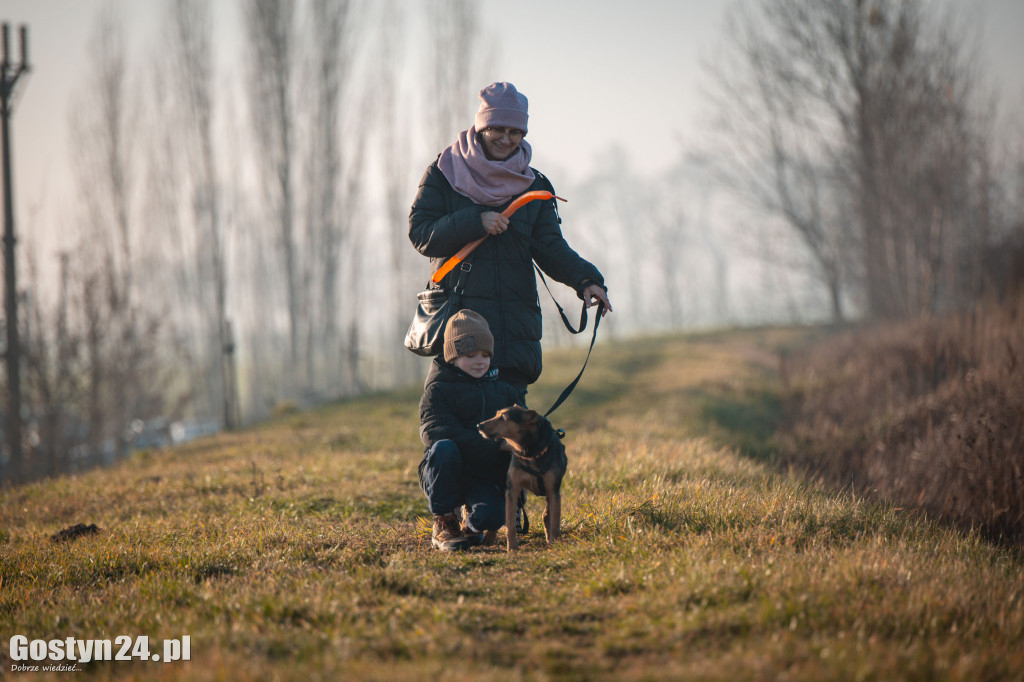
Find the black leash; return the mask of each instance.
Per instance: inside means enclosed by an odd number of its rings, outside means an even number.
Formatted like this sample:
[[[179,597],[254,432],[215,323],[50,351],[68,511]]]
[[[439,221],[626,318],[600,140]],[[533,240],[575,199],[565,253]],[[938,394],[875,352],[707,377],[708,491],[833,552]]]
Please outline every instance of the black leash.
[[[597,308],[597,312],[595,316],[595,323],[593,327],[593,332],[587,356],[580,371],[573,381],[563,390],[561,394],[555,402],[544,415],[545,418],[558,408],[572,392],[580,380],[585,370],[595,343],[597,332],[604,308],[603,302],[599,302]],[[587,319],[587,311],[586,304],[584,301],[581,317],[581,322],[580,329],[574,333],[582,332],[585,327]],[[568,327],[568,323],[563,312],[562,317]],[[561,313],[560,305],[559,309]]]
[[[604,303],[599,301],[591,340],[587,356],[580,371],[572,382],[564,389],[559,397],[543,416],[547,417],[557,409],[569,396],[579,382],[585,370],[596,341],[597,332],[604,310]],[[574,335],[583,332],[588,322],[588,317],[586,301],[583,302],[580,319],[579,328],[574,329],[561,306],[553,294],[542,271],[536,263],[531,261],[535,269],[556,307],[566,328]],[[510,234],[531,246],[541,251],[548,251],[544,246],[530,236],[525,235],[509,229],[505,234]],[[558,223],[562,223],[557,210],[557,202],[552,198]],[[556,429],[560,439],[564,437],[564,430]]]

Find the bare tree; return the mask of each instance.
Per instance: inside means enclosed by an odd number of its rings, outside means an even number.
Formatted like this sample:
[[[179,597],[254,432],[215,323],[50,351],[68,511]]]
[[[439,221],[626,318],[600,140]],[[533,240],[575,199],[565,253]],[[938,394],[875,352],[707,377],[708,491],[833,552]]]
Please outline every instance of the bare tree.
[[[121,293],[130,290],[133,279],[130,217],[136,171],[132,147],[134,143],[133,115],[128,109],[125,29],[116,5],[109,1],[100,12],[90,45],[92,76],[84,85],[79,106],[75,106],[70,121],[74,139],[79,143],[78,165],[80,193],[88,213],[88,228],[94,232],[90,236],[104,253],[104,262],[110,267],[108,274]]]
[[[694,246],[695,213],[689,203],[694,195],[681,168],[667,174],[662,182],[649,190],[643,204],[650,217],[652,252],[649,258],[643,259],[656,278],[647,291],[657,293],[647,298],[663,303],[667,318],[657,326],[675,330],[684,328],[688,311],[684,301],[695,298],[692,294],[694,288],[686,286],[693,281],[694,270],[684,262],[687,250]],[[705,297],[711,298],[711,290],[702,288]]]
[[[88,439],[94,453],[105,447],[116,455],[124,453],[123,430],[132,419],[156,409],[159,401],[153,378],[158,319],[138,305],[135,272],[137,230],[134,220],[137,168],[134,137],[136,114],[127,105],[137,98],[130,96],[123,24],[114,4],[107,4],[100,14],[91,53],[92,77],[85,84],[81,100],[74,105],[71,123],[76,144],[79,193],[85,208],[72,276],[82,318],[87,400],[85,408]]]
[[[185,340],[195,408],[207,415],[222,413],[225,426],[233,426],[236,410],[230,379],[230,356],[224,352],[230,345],[226,305],[227,279],[221,211],[221,185],[217,170],[213,125],[214,101],[213,25],[209,6],[197,0],[168,0],[166,7],[165,38],[167,60],[156,63],[157,98],[165,98],[169,104],[158,109],[148,154],[149,171],[154,177],[147,192],[151,215],[145,224],[157,226],[148,242],[160,249],[156,269],[175,273],[170,291],[151,292],[157,300],[174,299],[174,317]]]
[[[655,194],[640,180],[630,166],[627,151],[619,145],[614,145],[603,153],[596,163],[596,170],[575,189],[575,195],[569,198],[574,219],[573,223],[582,237],[581,242],[584,252],[587,245],[606,252],[608,260],[608,269],[615,272],[614,278],[606,276],[609,280],[614,279],[618,304],[616,315],[609,318],[609,332],[617,326],[641,328],[649,323],[652,303],[648,287],[651,271],[649,261],[655,223],[663,227],[663,221],[673,219],[655,215]],[[665,245],[658,243],[658,249]]]
[[[739,191],[753,206],[781,217],[809,252],[819,276],[828,289],[834,318],[842,319],[843,260],[839,256],[846,235],[828,207],[837,206],[836,179],[829,169],[839,152],[835,147],[838,141],[828,107],[831,99],[827,93],[820,97],[806,92],[820,83],[809,64],[817,58],[803,51],[820,48],[818,40],[793,37],[795,14],[799,14],[798,2],[790,2],[780,9],[776,3],[746,4],[729,15],[726,29],[729,51],[710,67],[718,89],[714,94],[720,115],[719,123],[725,145],[723,156],[727,161],[716,168],[725,185]],[[823,88],[832,82],[825,76]],[[766,14],[772,19],[764,24]]]
[[[486,83],[479,83],[477,74],[486,62],[478,5],[472,0],[439,0],[427,4],[427,23],[430,40],[430,57],[424,79],[427,108],[430,113],[428,139],[434,140],[434,147],[439,151],[453,142],[458,134],[472,122],[476,104],[475,94]]]
[[[304,268],[306,293],[306,321],[307,385],[314,392],[359,390],[360,343],[356,327],[363,311],[358,302],[363,299],[360,264],[362,230],[357,225],[358,204],[365,177],[364,158],[367,145],[367,135],[343,135],[341,131],[365,129],[369,121],[366,108],[369,102],[358,89],[353,67],[362,44],[362,16],[351,1],[312,0],[310,7],[309,76],[308,99],[310,112],[306,183],[307,200]],[[339,358],[345,357],[344,367],[339,367]]]
[[[411,175],[416,172],[406,151],[413,137],[410,132],[412,121],[407,108],[402,106],[404,85],[401,80],[401,71],[396,67],[403,62],[404,35],[407,28],[402,13],[395,0],[381,3],[375,75],[375,108],[380,131],[385,219],[385,239],[390,270],[390,293],[386,304],[389,308],[386,320],[392,321],[385,329],[388,364],[393,370],[390,380],[396,384],[407,383],[420,365],[417,358],[406,350],[401,342],[408,326],[415,302],[415,294],[422,288],[427,276],[422,257],[408,244],[408,217],[415,178]]]
[[[844,127],[851,142],[849,158],[853,184],[859,195],[860,237],[867,271],[866,288],[870,309],[878,315],[893,316],[931,312],[977,295],[976,284],[960,280],[959,263],[976,263],[990,226],[986,213],[988,151],[985,147],[984,125],[971,109],[980,103],[974,63],[965,34],[950,15],[927,17],[924,6],[914,3],[883,3],[847,17],[846,25],[831,32],[848,57],[847,79],[858,94]]]
[[[984,195],[967,187],[973,181],[984,184],[985,149],[972,105],[977,101],[965,30],[950,16],[937,14],[934,6],[900,0],[863,1],[760,0],[740,6],[727,30],[729,51],[710,72],[716,80],[719,110],[730,147],[729,181],[763,209],[782,217],[806,248],[829,291],[834,316],[842,317],[843,287],[852,284],[862,293],[868,314],[886,316],[926,312],[952,301],[970,289],[952,279],[953,263],[971,259],[977,250],[968,235],[985,231],[979,208]]]
[[[288,325],[288,355],[293,373],[299,362],[302,291],[299,273],[300,247],[295,233],[296,217],[296,175],[295,114],[294,93],[297,52],[296,9],[294,0],[246,0],[243,5],[244,22],[248,53],[248,83],[249,106],[255,142],[254,147],[262,179],[264,195],[278,233],[277,247],[284,284]]]
[[[341,171],[339,149],[341,141],[338,129],[339,111],[344,77],[340,52],[345,43],[345,18],[349,10],[349,3],[313,0],[309,17],[310,39],[310,82],[308,88],[312,118],[309,127],[309,151],[306,161],[306,219],[304,283],[303,288],[307,296],[304,313],[306,344],[306,384],[311,387],[317,376],[316,357],[331,362],[333,353],[318,354],[317,349],[328,345],[337,349],[337,294],[336,279],[339,273],[340,239],[338,224],[338,191]],[[335,375],[333,368],[321,367],[321,374]]]
[[[194,260],[204,291],[212,294],[212,302],[206,299],[200,309],[207,311],[206,350],[206,365],[213,370],[210,374],[220,377],[219,393],[225,427],[233,428],[237,409],[231,378],[231,338],[226,306],[227,278],[224,250],[224,232],[221,220],[219,182],[216,165],[213,126],[214,93],[213,70],[213,27],[209,5],[198,0],[175,0],[170,8],[175,41],[172,50],[176,64],[177,84],[186,108],[187,132],[192,142],[190,152],[194,219],[199,235],[199,248]]]
[[[71,465],[70,454],[75,428],[75,407],[83,404],[81,397],[82,368],[79,355],[80,339],[75,338],[69,324],[68,275],[69,254],[63,252],[60,256],[59,290],[56,311],[49,311],[38,297],[33,297],[24,320],[25,334],[25,404],[29,413],[27,423],[32,454],[30,468],[24,472],[26,480],[47,475],[56,475],[69,470]],[[36,254],[30,251],[29,264],[29,292],[41,291],[42,280]]]

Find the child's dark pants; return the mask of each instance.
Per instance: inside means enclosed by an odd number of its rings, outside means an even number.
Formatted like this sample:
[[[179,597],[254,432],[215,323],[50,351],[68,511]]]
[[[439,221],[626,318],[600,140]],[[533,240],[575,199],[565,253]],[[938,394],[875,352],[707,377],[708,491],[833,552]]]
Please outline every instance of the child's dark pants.
[[[492,480],[486,481],[468,475],[458,446],[452,440],[440,440],[429,448],[419,466],[419,477],[420,485],[427,498],[430,512],[435,515],[451,514],[464,504],[468,507],[468,525],[473,532],[497,530],[505,524],[505,494],[502,485]]]

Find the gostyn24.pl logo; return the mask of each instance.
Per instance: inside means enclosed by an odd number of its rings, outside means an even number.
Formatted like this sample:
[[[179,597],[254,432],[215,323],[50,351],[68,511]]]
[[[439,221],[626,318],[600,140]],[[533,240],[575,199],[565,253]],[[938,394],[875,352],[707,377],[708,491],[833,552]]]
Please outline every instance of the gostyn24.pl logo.
[[[12,672],[38,672],[42,670],[75,670],[78,664],[94,661],[149,661],[169,663],[176,661],[189,661],[191,656],[191,645],[190,636],[184,636],[180,639],[167,639],[162,641],[162,647],[157,647],[151,652],[148,636],[135,637],[119,636],[112,639],[80,639],[72,637],[54,640],[30,639],[22,635],[16,635],[10,638],[10,657],[15,663],[11,668]]]

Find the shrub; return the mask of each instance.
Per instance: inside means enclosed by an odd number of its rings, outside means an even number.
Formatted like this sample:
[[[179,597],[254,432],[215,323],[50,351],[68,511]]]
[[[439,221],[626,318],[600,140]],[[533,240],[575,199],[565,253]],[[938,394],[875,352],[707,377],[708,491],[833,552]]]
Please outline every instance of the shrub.
[[[1019,543],[1024,539],[1024,327],[1024,294],[1002,302],[979,305],[977,309],[941,319],[924,319],[851,331],[784,363],[786,423],[782,435],[784,463],[807,471],[834,485],[845,486],[901,504],[912,505],[957,523],[983,528],[987,533]]]

